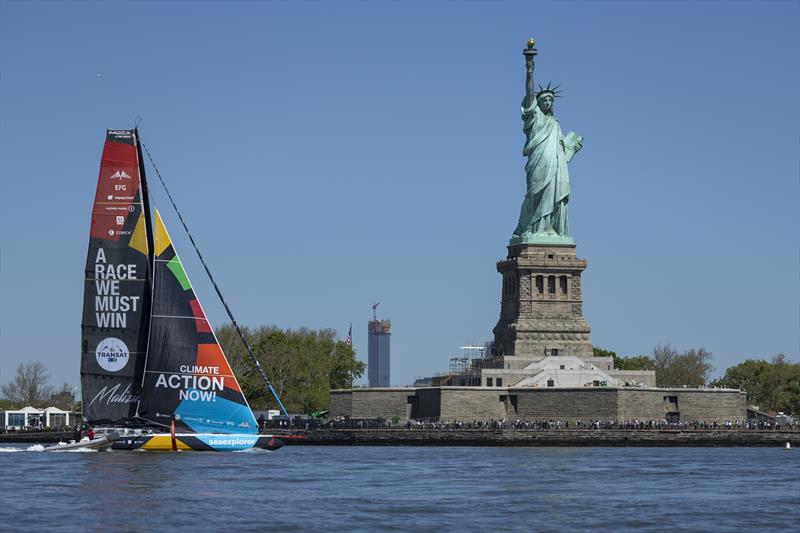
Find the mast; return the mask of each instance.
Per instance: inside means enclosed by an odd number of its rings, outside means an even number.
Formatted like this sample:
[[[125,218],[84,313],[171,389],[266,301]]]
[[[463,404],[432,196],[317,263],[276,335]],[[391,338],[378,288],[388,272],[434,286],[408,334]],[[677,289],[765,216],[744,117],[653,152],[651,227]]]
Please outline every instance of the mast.
[[[148,248],[151,251],[155,250],[150,199],[142,151],[141,139],[139,134],[138,127],[134,127],[134,138],[141,181],[141,187],[143,202],[143,210]],[[145,326],[144,339],[145,353],[141,363],[141,369],[137,372],[140,390],[143,390],[149,350],[152,318],[152,305],[155,287],[153,274],[155,270],[155,254],[150,253],[147,271],[147,282],[150,293],[150,305],[144,322]],[[133,416],[139,419],[139,409],[141,401],[141,393],[137,399]]]
[[[141,139],[139,133],[138,128],[134,128],[134,132],[141,183],[143,209],[146,232],[146,235],[149,251],[154,249],[152,225],[152,217],[148,183],[147,181],[142,150]],[[151,255],[149,265],[150,279],[152,279],[154,256]]]

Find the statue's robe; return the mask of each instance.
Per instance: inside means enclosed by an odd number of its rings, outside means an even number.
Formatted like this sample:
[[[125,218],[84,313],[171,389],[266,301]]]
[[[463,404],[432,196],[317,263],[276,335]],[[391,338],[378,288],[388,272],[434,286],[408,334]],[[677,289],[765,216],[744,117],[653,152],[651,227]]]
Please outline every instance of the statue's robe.
[[[524,234],[549,233],[555,232],[563,236],[569,235],[567,216],[567,207],[570,191],[569,179],[567,163],[569,159],[565,147],[563,134],[557,119],[542,112],[534,98],[528,107],[524,99],[521,109],[527,141],[522,154],[528,158],[525,168],[526,172],[527,190],[514,236],[518,237]]]

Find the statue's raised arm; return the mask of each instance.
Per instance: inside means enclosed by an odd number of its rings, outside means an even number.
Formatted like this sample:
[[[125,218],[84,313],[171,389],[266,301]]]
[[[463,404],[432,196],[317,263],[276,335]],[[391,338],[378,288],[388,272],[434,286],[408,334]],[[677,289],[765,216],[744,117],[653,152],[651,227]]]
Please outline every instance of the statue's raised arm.
[[[526,62],[526,69],[527,73],[526,82],[526,92],[525,107],[530,107],[531,105],[536,103],[536,99],[533,76],[534,67],[535,67],[534,59],[538,52],[534,47],[535,43],[534,39],[529,39],[527,43],[527,47],[523,52]]]

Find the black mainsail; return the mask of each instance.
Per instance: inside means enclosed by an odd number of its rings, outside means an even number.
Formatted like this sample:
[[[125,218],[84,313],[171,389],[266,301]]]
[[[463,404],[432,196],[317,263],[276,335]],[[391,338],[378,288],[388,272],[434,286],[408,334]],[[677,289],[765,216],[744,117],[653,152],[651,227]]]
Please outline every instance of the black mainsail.
[[[108,130],[103,150],[95,199],[92,212],[89,246],[85,273],[81,360],[82,409],[84,418],[91,423],[101,422],[118,422],[134,416],[139,397],[144,368],[150,318],[152,237],[145,175],[139,150],[136,130]]]

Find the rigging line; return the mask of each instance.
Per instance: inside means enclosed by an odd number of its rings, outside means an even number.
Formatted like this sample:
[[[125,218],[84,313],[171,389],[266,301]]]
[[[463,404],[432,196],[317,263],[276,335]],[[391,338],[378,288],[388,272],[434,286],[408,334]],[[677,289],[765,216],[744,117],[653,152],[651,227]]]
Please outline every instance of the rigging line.
[[[240,327],[217,285],[213,276],[191,234],[165,182],[146,145],[142,142],[140,137],[140,143],[156,173],[187,235],[216,292],[247,351],[252,361],[266,385],[269,391],[275,399],[286,417],[290,417],[287,411],[254,353],[250,345],[247,341]]]

